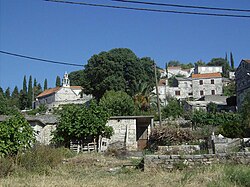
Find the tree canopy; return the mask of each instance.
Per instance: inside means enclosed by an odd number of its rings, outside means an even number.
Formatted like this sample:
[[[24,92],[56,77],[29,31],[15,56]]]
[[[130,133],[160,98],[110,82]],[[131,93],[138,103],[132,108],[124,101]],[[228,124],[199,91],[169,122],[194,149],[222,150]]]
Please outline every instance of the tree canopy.
[[[134,103],[132,97],[127,94],[126,92],[120,91],[114,92],[116,91],[107,91],[103,96],[100,101],[100,105],[110,113],[110,115],[115,116],[121,116],[132,115],[134,112],[135,108]]]
[[[93,55],[88,61],[88,63],[83,71],[72,72],[69,76],[73,84],[77,84],[83,86],[85,94],[92,94],[95,98],[99,100],[103,96],[105,92],[110,90],[119,91],[124,91],[132,97],[135,93],[136,86],[139,81],[142,80],[148,84],[152,89],[154,86],[154,81],[153,60],[147,57],[143,58],[138,58],[130,49],[124,48],[117,48],[111,50],[107,52],[102,52],[97,55]]]
[[[62,144],[66,146],[72,140],[84,141],[88,137],[98,138],[99,134],[100,135],[107,137],[111,136],[113,132],[113,128],[106,126],[109,117],[109,113],[95,102],[91,100],[89,106],[83,105],[64,105],[62,110],[60,112],[60,116],[59,123],[56,129],[53,133],[54,134],[53,141],[56,143]]]

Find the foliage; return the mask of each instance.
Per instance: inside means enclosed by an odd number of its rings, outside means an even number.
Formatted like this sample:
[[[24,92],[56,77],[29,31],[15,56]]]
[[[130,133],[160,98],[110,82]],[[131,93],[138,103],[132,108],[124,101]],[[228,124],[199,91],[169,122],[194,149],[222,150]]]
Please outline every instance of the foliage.
[[[224,72],[222,73],[224,77],[228,77],[228,74],[231,68],[230,67],[229,63],[223,58],[214,58],[206,65],[211,66],[222,66],[222,70]]]
[[[22,87],[23,93],[27,94],[27,85],[26,76],[25,74],[23,81],[23,89]]]
[[[217,111],[217,104],[216,104],[212,102],[210,102],[207,106],[207,110],[210,114],[211,113],[215,114]]]
[[[134,112],[135,108],[134,103],[132,97],[127,94],[126,92],[118,91],[117,92],[113,91],[107,91],[103,96],[101,99],[99,104],[106,110],[109,111],[110,115],[113,116],[121,116],[132,115]]]
[[[14,155],[21,151],[30,147],[34,140],[34,136],[32,127],[30,125],[26,120],[21,114],[17,114],[5,121],[0,123],[0,156],[9,155]]]
[[[19,166],[23,168],[27,171],[30,172],[34,172],[40,174],[48,174],[50,171],[52,169],[59,165],[65,157],[71,157],[75,155],[69,150],[64,148],[55,148],[38,144],[28,150],[23,154],[18,155],[17,160]]]
[[[61,85],[61,81],[60,76],[57,76],[56,79],[56,87],[60,87]]]
[[[42,114],[46,113],[47,109],[48,109],[46,105],[44,104],[40,105],[39,106],[39,107],[35,109],[28,111],[27,112],[28,115],[31,115]]]
[[[16,114],[18,113],[18,109],[15,105],[13,102],[11,106],[11,102],[12,100],[9,99],[9,101],[1,92],[0,94],[0,115],[9,115]]]
[[[99,100],[103,96],[105,92],[110,90],[119,91],[124,91],[132,97],[135,93],[136,86],[141,79],[145,82],[152,88],[154,87],[154,72],[152,66],[154,61],[149,58],[138,58],[130,49],[122,48],[116,48],[118,49],[113,49],[107,52],[102,52],[97,55],[92,56],[89,60],[87,65],[85,65],[85,69],[81,72],[76,72],[70,75],[72,82],[78,83],[85,88],[84,92],[87,94],[92,94],[95,98]],[[76,77],[77,73],[81,76]]]
[[[181,64],[181,68],[184,69],[189,69],[194,67],[195,66],[191,63],[187,63],[189,64]]]
[[[230,60],[231,66],[231,70],[234,70],[235,69],[234,64],[234,60],[232,52],[230,52]]]
[[[244,135],[245,129],[246,129],[244,125],[242,124],[242,120],[240,116],[238,115],[233,115],[230,117],[234,118],[223,122],[220,127],[220,131],[219,132],[226,137],[231,138],[242,138]]]
[[[245,135],[248,137],[250,134],[250,114],[249,116],[250,112],[250,90],[245,96],[241,107],[240,110],[240,114],[242,115],[243,121],[244,126],[247,128]]]
[[[235,82],[232,82],[230,83],[226,86],[223,87],[223,95],[228,96],[232,96],[236,95],[236,87]]]
[[[32,76],[29,77],[28,90],[27,97],[28,101],[27,102],[27,106],[28,108],[32,108],[33,93],[32,80]]]
[[[179,117],[183,114],[183,108],[180,104],[178,100],[175,98],[169,98],[168,101],[167,107],[166,105],[162,110],[162,116],[163,118],[167,118],[171,117],[175,119]]]
[[[13,170],[13,159],[10,157],[0,157],[0,178],[2,178],[8,176]]]
[[[161,127],[158,127],[153,129],[150,136],[150,141],[151,147],[163,146],[178,145],[185,143],[191,142],[195,140],[195,138],[191,132],[191,131],[178,128],[171,126],[165,126]]]
[[[201,60],[200,60],[196,62],[195,65],[196,66],[206,66],[206,63]]]
[[[61,109],[59,123],[56,129],[53,133],[54,135],[53,140],[55,143],[64,144],[65,146],[69,144],[70,140],[80,140],[84,141],[85,138],[90,137],[96,137],[96,138],[100,135],[107,137],[111,136],[113,132],[113,128],[106,126],[109,117],[109,113],[95,102],[96,101],[91,101],[89,106],[82,105],[64,105],[62,111]]]
[[[43,90],[46,90],[48,87],[47,79],[45,79],[44,82],[44,86]]]

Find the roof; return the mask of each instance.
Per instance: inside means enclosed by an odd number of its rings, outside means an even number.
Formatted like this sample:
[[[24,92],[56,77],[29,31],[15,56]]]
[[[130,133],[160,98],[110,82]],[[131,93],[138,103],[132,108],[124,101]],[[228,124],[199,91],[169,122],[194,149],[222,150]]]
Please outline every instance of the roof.
[[[56,92],[62,88],[60,87],[56,87],[54,88],[48,89],[44,91],[40,94],[37,96],[37,98],[52,94]]]
[[[248,63],[250,63],[250,60],[246,59],[241,60]]]
[[[70,86],[70,88],[74,90],[78,89],[81,90],[83,88],[80,86]]]
[[[204,74],[192,74],[192,78],[218,78],[222,77],[221,74],[222,73],[206,73]]]
[[[37,98],[42,97],[55,93],[59,91],[62,87],[57,87],[49,89],[48,89],[44,91],[40,94],[37,96]],[[70,89],[75,90],[82,90],[82,87],[80,86],[70,86]]]
[[[175,77],[176,80],[181,81],[192,81],[192,79],[187,77]]]

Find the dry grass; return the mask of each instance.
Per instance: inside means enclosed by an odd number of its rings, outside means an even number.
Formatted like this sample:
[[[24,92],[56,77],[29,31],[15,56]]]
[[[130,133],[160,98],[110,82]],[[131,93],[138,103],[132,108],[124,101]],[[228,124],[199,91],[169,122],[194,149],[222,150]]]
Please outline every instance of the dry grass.
[[[224,170],[227,165],[218,165],[180,171],[176,170],[169,172],[158,171],[144,172],[135,169],[121,168],[122,165],[132,161],[123,159],[123,160],[92,153],[93,154],[82,154],[68,160],[64,163],[53,169],[47,174],[38,174],[21,171],[17,171],[10,176],[0,179],[0,186],[8,186],[12,187],[19,186],[31,187],[42,186],[50,187],[59,186],[65,186],[76,187],[80,186],[93,187],[117,187],[115,186],[124,187],[138,187],[142,186],[155,187],[169,186],[171,187],[175,186],[179,187],[183,186],[192,187],[200,186],[198,187],[207,186],[213,187],[218,186],[237,186],[237,184],[228,180],[225,180],[225,174]]]

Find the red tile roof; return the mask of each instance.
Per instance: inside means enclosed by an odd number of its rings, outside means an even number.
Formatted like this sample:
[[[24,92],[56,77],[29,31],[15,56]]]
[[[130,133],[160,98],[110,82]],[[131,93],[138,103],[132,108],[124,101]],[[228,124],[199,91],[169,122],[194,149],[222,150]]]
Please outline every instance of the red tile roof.
[[[217,78],[222,77],[221,74],[222,73],[206,73],[204,74],[192,74],[192,78]]]
[[[80,86],[70,86],[70,88],[74,90],[78,89],[82,89],[82,87]]]
[[[250,63],[250,60],[246,60],[248,59],[244,60],[242,60],[248,63]]]
[[[61,87],[56,87],[54,88],[48,89],[44,91],[40,94],[37,96],[37,98],[52,94],[53,93],[54,93],[60,90]]]

